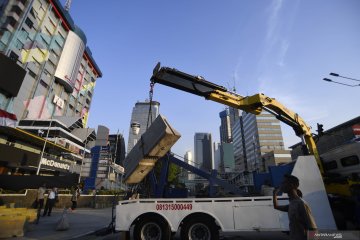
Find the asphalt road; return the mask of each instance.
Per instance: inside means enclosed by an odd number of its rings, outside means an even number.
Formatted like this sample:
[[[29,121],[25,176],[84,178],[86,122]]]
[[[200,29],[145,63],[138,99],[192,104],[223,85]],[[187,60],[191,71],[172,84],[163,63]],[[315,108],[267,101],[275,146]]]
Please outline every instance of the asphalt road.
[[[222,234],[220,235],[220,239],[223,240],[277,240],[289,240],[289,238],[287,234],[282,232],[243,232],[239,233],[227,233],[226,235]],[[111,234],[104,236],[98,236],[92,235],[84,236],[80,238],[76,238],[76,240],[125,240],[125,236],[121,233],[114,233],[116,234]],[[179,234],[176,234],[174,238],[172,239],[176,240],[180,240]]]

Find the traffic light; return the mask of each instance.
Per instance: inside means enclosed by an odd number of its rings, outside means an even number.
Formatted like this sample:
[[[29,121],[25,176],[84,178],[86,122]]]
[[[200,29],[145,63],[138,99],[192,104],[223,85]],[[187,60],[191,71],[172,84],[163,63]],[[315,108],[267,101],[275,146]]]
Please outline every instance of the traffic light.
[[[324,124],[321,124],[317,123],[317,128],[318,136],[322,136],[324,134],[323,125]]]

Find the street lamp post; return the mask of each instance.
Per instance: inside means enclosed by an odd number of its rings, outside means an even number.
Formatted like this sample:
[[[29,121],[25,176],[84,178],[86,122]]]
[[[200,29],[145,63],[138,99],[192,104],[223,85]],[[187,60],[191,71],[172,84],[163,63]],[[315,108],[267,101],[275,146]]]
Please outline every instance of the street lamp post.
[[[51,120],[47,130],[47,132],[44,143],[40,156],[40,157],[37,169],[36,175],[39,175],[41,166],[41,164],[44,152],[46,147],[47,141],[49,134],[50,129],[52,124],[52,117]]]
[[[330,73],[329,75],[342,78],[351,80],[360,82],[360,80],[358,79],[353,78],[340,75],[336,73]]]
[[[335,81],[331,79],[327,78],[323,78],[324,81],[330,82],[338,84],[347,86],[352,87],[356,87],[360,86],[360,84],[349,84],[341,82]],[[360,80],[358,79],[353,78],[340,75],[336,73],[332,73],[332,71],[329,75],[336,77],[344,78],[344,79],[360,82]]]

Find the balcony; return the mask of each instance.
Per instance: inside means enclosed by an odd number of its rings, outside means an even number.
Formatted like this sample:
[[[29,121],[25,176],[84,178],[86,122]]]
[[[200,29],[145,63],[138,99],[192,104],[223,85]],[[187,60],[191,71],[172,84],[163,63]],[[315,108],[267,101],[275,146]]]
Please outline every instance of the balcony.
[[[27,66],[29,70],[30,70],[34,73],[38,73],[39,69],[34,62],[29,62],[28,66]]]
[[[26,1],[17,1],[17,5],[15,6],[19,7],[22,11],[25,9],[25,5],[24,2]]]
[[[6,30],[10,31],[8,32],[13,32],[14,31],[14,27],[8,22],[9,23],[5,23],[3,26],[3,29]]]
[[[18,22],[20,18],[19,19],[19,15],[15,12],[10,12],[8,15],[8,16],[11,20],[11,17],[13,19],[17,22]]]

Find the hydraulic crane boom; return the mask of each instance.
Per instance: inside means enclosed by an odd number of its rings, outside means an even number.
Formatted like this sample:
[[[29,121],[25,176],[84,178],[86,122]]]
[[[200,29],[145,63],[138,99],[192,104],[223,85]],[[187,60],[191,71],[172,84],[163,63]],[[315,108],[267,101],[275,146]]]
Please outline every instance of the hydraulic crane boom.
[[[202,76],[194,76],[177,70],[173,68],[161,67],[159,62],[154,69],[151,79],[151,83],[159,83],[171,87],[203,97],[208,100],[210,100],[251,113],[258,115],[264,110],[274,115],[278,119],[293,128],[297,136],[301,138],[306,154],[310,154],[315,156],[317,163],[322,174],[324,173],[318,152],[310,128],[300,116],[287,108],[275,99],[267,96],[261,93],[245,97],[233,92],[229,92],[226,88],[207,81]]]

